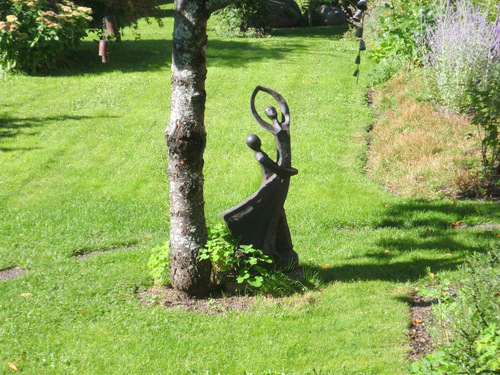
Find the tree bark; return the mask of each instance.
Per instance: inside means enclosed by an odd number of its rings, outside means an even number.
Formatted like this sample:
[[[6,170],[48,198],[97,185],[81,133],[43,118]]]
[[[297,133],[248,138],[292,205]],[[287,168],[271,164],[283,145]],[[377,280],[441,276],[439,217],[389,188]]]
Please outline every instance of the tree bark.
[[[206,134],[204,124],[204,118],[206,95],[205,89],[206,69],[205,48],[207,40],[206,27],[209,14],[204,1],[196,0],[176,0],[173,42],[173,57],[171,82],[172,88],[171,116],[165,135],[169,153],[169,161],[168,172],[170,184],[170,266],[171,282],[174,289],[193,295],[203,295],[207,290],[211,270],[209,261],[200,262],[198,258],[200,249],[206,244],[207,234],[204,208],[203,185],[203,155],[206,143]]]

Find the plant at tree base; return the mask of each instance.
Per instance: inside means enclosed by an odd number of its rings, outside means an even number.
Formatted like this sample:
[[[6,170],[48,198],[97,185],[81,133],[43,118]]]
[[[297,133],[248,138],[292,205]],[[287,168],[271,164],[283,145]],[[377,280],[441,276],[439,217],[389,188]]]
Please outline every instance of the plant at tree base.
[[[152,249],[150,257],[147,264],[151,275],[156,285],[165,285],[169,280],[169,247],[167,242],[163,245],[159,245]]]
[[[1,1],[0,6],[0,71],[24,71],[33,73],[47,68],[51,68],[64,61],[65,53],[75,48],[81,38],[86,35],[86,29],[91,17],[91,9],[78,6],[71,1],[65,0],[58,2],[50,2],[46,0],[19,0],[15,1]]]
[[[217,20],[216,30],[219,35],[234,37],[251,37],[262,36],[265,32],[269,25],[269,14],[267,0],[238,0],[217,13],[216,12]]]
[[[229,271],[236,272],[237,276],[236,281],[241,284],[246,283],[251,286],[257,288],[261,287],[265,278],[269,278],[270,271],[262,266],[263,263],[272,263],[271,258],[263,253],[261,250],[255,249],[250,245],[238,245],[236,241],[222,223],[208,230],[208,239],[205,247],[200,250],[199,260],[210,260],[212,264],[213,280],[215,284],[222,284]]]

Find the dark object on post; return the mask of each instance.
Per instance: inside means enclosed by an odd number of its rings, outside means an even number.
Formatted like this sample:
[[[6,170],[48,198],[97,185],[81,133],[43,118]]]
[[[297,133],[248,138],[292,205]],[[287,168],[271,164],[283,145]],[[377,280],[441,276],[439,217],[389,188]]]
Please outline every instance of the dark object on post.
[[[357,5],[357,8],[363,11],[366,11],[367,9],[367,1],[365,0],[360,0]]]
[[[362,51],[366,50],[366,46],[364,40],[360,40],[359,49],[361,51]]]
[[[228,228],[235,238],[239,238],[241,244],[251,245],[272,257],[276,264],[281,267],[298,267],[298,255],[294,250],[284,209],[284,205],[289,187],[290,177],[298,173],[297,169],[291,167],[290,127],[290,118],[288,105],[283,97],[275,91],[258,85],[251,96],[250,105],[252,115],[259,124],[274,135],[278,154],[277,162],[273,161],[261,148],[260,138],[254,134],[249,135],[246,140],[247,145],[254,151],[254,155],[261,167],[262,173],[262,182],[258,191],[236,206],[224,212],[222,216]],[[281,122],[278,118],[278,113],[273,106],[266,107],[265,113],[272,123],[265,122],[255,110],[255,98],[259,90],[269,94],[278,102],[281,115]]]
[[[360,22],[363,16],[363,10],[358,10],[353,17],[353,20],[357,22]]]
[[[107,63],[109,60],[109,54],[107,50],[107,47],[108,43],[106,39],[101,39],[99,43],[99,51],[98,55],[102,57],[102,61],[103,63]]]
[[[113,15],[108,15],[103,18],[103,28],[108,35],[114,35],[116,39],[117,43],[121,41],[121,37],[118,26],[116,17]]]
[[[356,30],[355,35],[355,37],[360,38],[364,37],[363,36],[363,26],[359,26]]]

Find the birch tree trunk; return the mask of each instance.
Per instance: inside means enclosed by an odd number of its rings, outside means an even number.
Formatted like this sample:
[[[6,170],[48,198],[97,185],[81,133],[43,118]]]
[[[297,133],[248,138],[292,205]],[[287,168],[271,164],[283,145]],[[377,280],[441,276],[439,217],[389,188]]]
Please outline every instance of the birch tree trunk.
[[[229,4],[233,0],[175,0],[175,12],[173,42],[173,54],[171,83],[172,87],[171,118],[165,134],[169,153],[169,162],[168,171],[170,186],[170,268],[171,282],[174,289],[193,295],[203,295],[208,287],[211,269],[209,261],[200,262],[198,258],[199,250],[206,244],[207,234],[204,210],[203,183],[203,155],[206,143],[206,135],[204,121],[205,103],[206,99],[205,84],[207,71],[206,66],[205,49],[207,41],[206,26],[210,13]]]

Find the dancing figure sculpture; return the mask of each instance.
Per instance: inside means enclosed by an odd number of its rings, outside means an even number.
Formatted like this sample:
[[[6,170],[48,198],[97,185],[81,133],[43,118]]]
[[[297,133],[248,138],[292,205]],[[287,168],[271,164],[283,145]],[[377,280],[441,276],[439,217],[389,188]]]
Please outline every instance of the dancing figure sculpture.
[[[298,255],[294,250],[284,209],[284,205],[287,195],[291,176],[298,173],[297,169],[291,167],[290,126],[289,108],[284,98],[274,90],[257,85],[251,97],[250,106],[252,115],[259,124],[274,135],[278,155],[277,162],[273,161],[261,148],[261,140],[256,134],[249,135],[246,140],[247,145],[254,151],[254,155],[261,167],[262,173],[262,182],[260,188],[248,198],[234,207],[224,212],[222,216],[228,228],[235,238],[239,238],[241,244],[251,245],[269,255],[280,267],[289,266],[294,267],[298,265]],[[269,94],[277,101],[281,114],[281,122],[278,118],[277,110],[272,106],[266,107],[265,114],[272,122],[265,122],[255,110],[255,98],[259,90]]]

